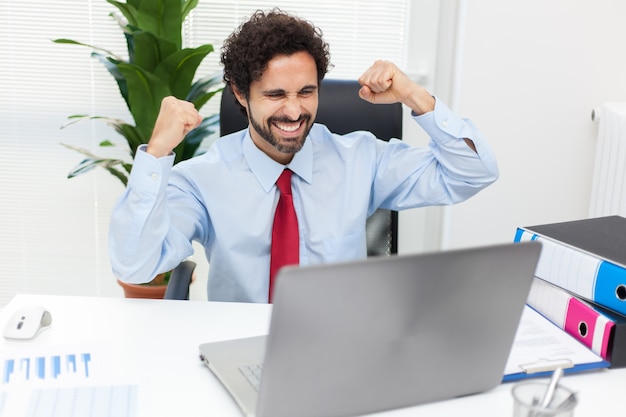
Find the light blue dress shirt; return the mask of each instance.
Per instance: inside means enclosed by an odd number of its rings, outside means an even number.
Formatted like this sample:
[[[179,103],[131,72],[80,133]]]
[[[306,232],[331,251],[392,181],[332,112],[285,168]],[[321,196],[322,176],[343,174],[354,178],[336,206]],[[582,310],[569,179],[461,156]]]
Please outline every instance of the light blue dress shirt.
[[[126,190],[114,208],[110,228],[110,256],[115,275],[126,281],[136,283],[146,282],[159,272],[170,270],[193,253],[191,241],[203,244],[209,262],[208,299],[219,301],[268,302],[269,260],[272,222],[279,195],[275,182],[285,167],[271,159],[255,146],[247,129],[218,139],[206,153],[173,166],[173,155],[157,159],[142,150],[137,153]],[[287,167],[293,171],[292,184],[294,204],[298,219],[300,236],[300,265],[307,265],[366,258],[365,226],[367,217],[379,208],[398,210],[431,205],[446,205],[463,201],[495,181],[499,174],[493,153],[472,123],[455,115],[438,99],[435,111],[413,117],[432,139],[427,147],[412,147],[400,140],[380,141],[366,131],[337,136],[322,125],[314,124],[303,146]],[[478,153],[472,151],[461,138],[470,138],[474,143]]]

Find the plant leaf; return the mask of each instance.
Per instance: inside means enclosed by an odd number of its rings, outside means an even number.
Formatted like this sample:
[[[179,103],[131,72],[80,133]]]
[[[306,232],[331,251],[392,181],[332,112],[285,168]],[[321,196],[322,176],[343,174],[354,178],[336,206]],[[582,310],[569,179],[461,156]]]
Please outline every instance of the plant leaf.
[[[131,158],[135,156],[137,148],[141,145],[148,142],[149,138],[148,136],[142,136],[139,130],[134,126],[123,122],[119,123],[109,123],[116,131],[125,138],[129,146],[130,150]]]
[[[197,6],[198,2],[198,0],[187,0],[183,2],[182,14],[182,18],[185,19],[190,12]]]
[[[131,107],[129,102],[128,93],[128,88],[126,80],[123,74],[119,69],[120,62],[112,60],[111,58],[95,52],[91,56],[98,59],[105,67],[108,71],[113,77],[117,83],[121,95],[124,99],[129,110]]]
[[[90,171],[98,166],[95,160],[88,158],[84,159],[68,173],[67,178],[73,178],[79,175]]]
[[[183,100],[187,95],[198,67],[206,56],[213,51],[213,46],[208,44],[192,49],[188,48],[177,52],[167,57],[155,70],[155,75],[167,82],[172,93],[176,97]]]
[[[184,141],[175,148],[175,164],[179,162],[196,156],[198,149],[205,139],[206,139],[212,134],[217,132],[219,123],[219,114],[214,114],[203,119],[200,125],[186,135]]]
[[[121,181],[125,188],[127,186],[128,180],[128,176],[122,172],[110,166],[106,166],[105,169],[110,173]],[[127,173],[131,171],[127,169]],[[125,167],[126,164],[121,164]]]
[[[218,71],[210,76],[202,78],[193,83],[185,99],[193,103],[199,111],[205,103],[217,93],[223,91],[223,75],[222,71]],[[206,93],[215,86],[220,86],[210,93]]]
[[[129,25],[137,26],[137,8],[132,4],[128,3],[123,3],[113,0],[105,0],[109,3],[113,5],[118,8],[118,9],[124,16],[127,20]]]
[[[176,45],[177,49],[181,49],[182,45],[182,21],[183,5],[182,0],[152,0],[150,1],[142,1],[139,6],[137,17],[137,26],[146,31],[151,32],[160,37]]]
[[[99,51],[103,52],[107,55],[111,56],[117,59],[121,60],[121,58],[117,57],[114,53],[106,49],[102,48],[89,44],[84,43],[69,39],[61,38],[57,39],[52,40],[52,42],[60,44],[71,44],[83,46],[87,47],[95,51]]]
[[[203,107],[212,97],[224,89],[222,88],[219,89],[214,91],[208,92],[197,97],[193,98],[192,102],[195,106],[197,110]]]
[[[85,115],[79,114],[81,115],[73,115],[68,117],[68,122],[61,126],[62,129],[79,122],[83,120],[101,120],[107,123],[112,125],[118,123],[124,123],[124,120],[118,119],[102,116],[95,116]]]
[[[163,97],[171,95],[168,86],[152,74],[133,64],[123,63],[119,63],[118,68],[125,78],[128,90],[128,95],[129,109],[134,118],[136,127],[140,137],[149,138],[155,123]]]
[[[89,151],[85,149],[66,144],[61,144],[88,157],[84,159],[68,173],[68,178],[72,178],[90,171],[97,167],[101,167],[105,169],[120,180],[126,187],[128,178],[128,176],[115,167],[120,166],[125,169],[127,173],[130,173],[130,164],[122,160],[107,158],[99,158]]]
[[[123,120],[109,117],[100,116],[78,115],[75,115],[68,117],[69,121],[60,128],[65,128],[71,125],[79,122],[83,120],[99,120],[114,128],[114,130],[125,138],[130,150],[130,154],[134,159],[137,147],[144,143],[147,143],[149,137],[142,136],[136,127],[127,123]],[[112,142],[108,141],[100,142],[100,146],[114,146]]]
[[[149,32],[138,30],[126,35],[131,38],[134,46],[134,53],[130,61],[147,71],[153,72],[160,62],[177,51],[176,45]]]
[[[127,3],[131,5],[136,9],[138,9],[140,4],[141,4],[142,0],[126,0]]]

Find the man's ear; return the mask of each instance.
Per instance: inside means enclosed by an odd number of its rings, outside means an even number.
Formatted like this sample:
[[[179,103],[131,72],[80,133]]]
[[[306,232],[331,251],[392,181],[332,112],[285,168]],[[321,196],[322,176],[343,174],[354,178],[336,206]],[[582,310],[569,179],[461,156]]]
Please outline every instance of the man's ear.
[[[234,94],[235,98],[236,98],[240,105],[247,109],[247,100],[243,94],[236,88],[234,84],[231,83],[230,86]]]

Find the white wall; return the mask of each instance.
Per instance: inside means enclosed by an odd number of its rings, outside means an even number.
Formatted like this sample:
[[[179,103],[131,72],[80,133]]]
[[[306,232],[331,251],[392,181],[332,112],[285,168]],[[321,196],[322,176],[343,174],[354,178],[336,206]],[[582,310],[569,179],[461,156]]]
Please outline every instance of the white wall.
[[[459,112],[473,120],[495,148],[502,175],[498,182],[469,201],[450,208],[449,248],[511,241],[516,227],[575,219],[587,217],[594,158],[597,126],[590,118],[591,110],[607,101],[626,101],[626,55],[623,51],[626,38],[626,2],[618,0],[550,0],[503,1],[499,0],[468,0],[466,16]]]
[[[452,20],[442,9],[441,0],[419,0],[411,2],[411,8],[407,19],[409,23],[408,27],[406,51],[406,66],[405,70],[410,77],[430,91],[436,91],[435,84],[441,73],[437,67],[445,66],[438,63],[439,45],[448,42],[444,40],[439,40],[440,19]],[[399,213],[398,252],[402,254],[420,252],[439,248],[441,239],[441,209],[437,207],[430,207],[412,210],[407,210]],[[405,108],[403,124],[403,140],[415,146],[423,146],[427,144],[428,137],[425,133],[411,118],[409,109]]]

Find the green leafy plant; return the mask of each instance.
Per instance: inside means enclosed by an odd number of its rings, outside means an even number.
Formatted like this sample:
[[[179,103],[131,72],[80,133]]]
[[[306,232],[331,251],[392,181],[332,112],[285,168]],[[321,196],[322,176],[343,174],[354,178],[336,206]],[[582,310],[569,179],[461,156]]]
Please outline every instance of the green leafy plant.
[[[99,60],[114,78],[121,94],[134,120],[134,126],[122,120],[103,116],[83,115],[71,115],[64,127],[85,119],[102,121],[110,126],[127,140],[131,158],[134,158],[137,147],[149,141],[163,97],[172,96],[192,102],[198,111],[223,88],[221,73],[194,81],[197,69],[205,57],[214,51],[213,45],[207,44],[194,48],[182,48],[182,27],[187,14],[197,6],[198,0],[129,0],[125,3],[112,0],[105,0],[118,9],[122,16],[110,13],[118,22],[126,39],[128,58],[124,58],[106,49],[69,39],[55,39],[54,43],[80,45],[92,49],[91,56]],[[70,171],[68,179],[87,172],[96,167],[104,168],[126,185],[133,164],[120,159],[99,157],[85,149],[69,145],[63,145],[87,156],[82,162]],[[204,118],[200,126],[188,133],[175,150],[175,163],[191,158],[197,153],[202,141],[214,132],[219,121],[219,114]],[[100,147],[115,146],[111,140],[102,140]]]

